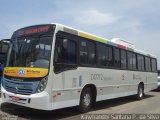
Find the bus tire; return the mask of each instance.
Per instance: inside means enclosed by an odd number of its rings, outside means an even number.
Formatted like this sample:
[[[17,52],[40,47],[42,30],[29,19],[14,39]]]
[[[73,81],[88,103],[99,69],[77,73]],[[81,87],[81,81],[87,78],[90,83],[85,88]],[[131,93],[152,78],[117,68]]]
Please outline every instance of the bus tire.
[[[137,92],[136,99],[139,100],[143,99],[144,95],[144,88],[142,84],[139,84]]]
[[[84,88],[82,91],[80,98],[80,103],[78,107],[78,110],[82,113],[88,112],[90,109],[92,105],[92,100],[93,102],[92,98],[93,100],[91,89],[87,87],[88,88]]]

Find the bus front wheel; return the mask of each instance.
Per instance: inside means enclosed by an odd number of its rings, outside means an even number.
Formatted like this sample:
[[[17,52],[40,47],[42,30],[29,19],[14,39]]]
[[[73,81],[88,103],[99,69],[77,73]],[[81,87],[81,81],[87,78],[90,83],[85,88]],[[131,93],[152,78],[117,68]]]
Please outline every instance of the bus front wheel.
[[[87,87],[88,88],[84,88],[82,91],[80,99],[80,103],[78,109],[79,111],[83,113],[84,112],[88,112],[90,109],[92,105],[92,94],[91,89]]]

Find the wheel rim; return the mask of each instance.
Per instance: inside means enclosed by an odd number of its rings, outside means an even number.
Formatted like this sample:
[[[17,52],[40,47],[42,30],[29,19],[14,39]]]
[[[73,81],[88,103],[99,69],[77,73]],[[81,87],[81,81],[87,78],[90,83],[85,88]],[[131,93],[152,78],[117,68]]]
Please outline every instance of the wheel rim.
[[[90,94],[85,94],[84,99],[84,106],[87,107],[89,106],[91,102],[91,98]]]
[[[143,89],[141,87],[139,90],[139,97],[142,98],[143,96]]]

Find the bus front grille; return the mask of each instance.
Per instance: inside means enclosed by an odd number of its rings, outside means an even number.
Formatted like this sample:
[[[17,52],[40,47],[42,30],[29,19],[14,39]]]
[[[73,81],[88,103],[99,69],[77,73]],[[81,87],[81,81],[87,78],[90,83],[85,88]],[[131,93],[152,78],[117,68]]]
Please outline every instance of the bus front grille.
[[[30,82],[17,81],[13,81],[5,79],[3,81],[3,85],[6,90],[7,91],[13,93],[25,95],[29,95],[35,93],[37,89],[39,82],[40,81]]]

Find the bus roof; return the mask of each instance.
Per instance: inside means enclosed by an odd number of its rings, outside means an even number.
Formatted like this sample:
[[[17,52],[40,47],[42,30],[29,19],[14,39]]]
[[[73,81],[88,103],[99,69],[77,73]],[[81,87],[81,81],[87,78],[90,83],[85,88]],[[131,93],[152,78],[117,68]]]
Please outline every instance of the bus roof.
[[[127,50],[136,52],[142,54],[147,55],[145,56],[156,57],[150,54],[148,54],[139,50],[135,49],[135,48],[125,44],[115,42],[111,40],[101,37],[85,32],[71,27],[57,23],[52,23],[50,24],[38,24],[41,25],[55,25],[55,26],[60,28],[58,29],[61,29],[65,32],[76,35],[82,37],[90,39],[96,41],[106,44],[114,46],[118,48],[126,49]],[[22,29],[26,28],[25,26],[24,28],[20,28]],[[124,41],[127,43],[130,43],[126,41]],[[29,27],[33,27],[31,26],[26,26]],[[32,25],[35,26],[37,25]]]
[[[85,32],[71,27],[57,23],[51,23],[54,24],[57,26],[62,27],[65,32],[80,36],[86,38],[90,39],[103,43],[107,44],[120,48],[125,49],[130,51],[134,51],[134,52],[142,54],[148,56],[156,58],[157,57],[151,54],[147,53],[146,53],[140,50],[136,49],[135,48],[133,44],[127,41],[125,41],[122,39],[123,41],[131,45],[122,44],[114,42],[111,40],[101,37]]]
[[[51,23],[54,24],[59,27],[62,27],[65,32],[80,36],[86,38],[96,41],[107,44],[120,48],[127,49],[127,47],[123,45],[119,44],[116,43],[111,41],[111,40],[98,36],[85,32],[71,27],[64,25],[56,23]]]

